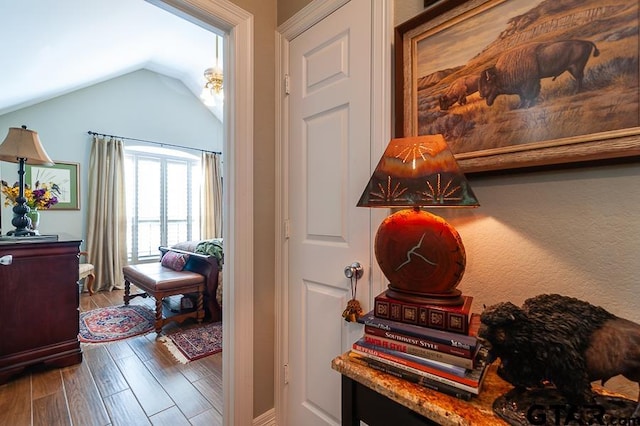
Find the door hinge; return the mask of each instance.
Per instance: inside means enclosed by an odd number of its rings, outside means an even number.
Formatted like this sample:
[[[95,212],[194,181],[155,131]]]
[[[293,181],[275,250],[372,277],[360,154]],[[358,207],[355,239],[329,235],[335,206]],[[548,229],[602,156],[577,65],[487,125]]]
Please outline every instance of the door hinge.
[[[284,236],[285,240],[289,239],[290,237],[290,222],[287,218],[284,222]]]
[[[283,376],[284,384],[288,384],[289,380],[289,373],[288,364],[284,364],[283,369]]]
[[[284,79],[284,90],[286,95],[289,95],[290,93],[290,79],[288,74],[285,74]]]

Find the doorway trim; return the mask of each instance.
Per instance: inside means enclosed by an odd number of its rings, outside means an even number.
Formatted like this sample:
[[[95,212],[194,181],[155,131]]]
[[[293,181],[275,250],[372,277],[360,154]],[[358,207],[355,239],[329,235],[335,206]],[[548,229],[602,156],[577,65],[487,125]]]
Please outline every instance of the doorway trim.
[[[223,333],[225,341],[223,353],[223,392],[224,396],[223,425],[249,425],[253,423],[253,195],[254,64],[253,15],[227,0],[145,0],[197,24],[206,24],[224,32],[225,41],[224,56],[225,60],[224,115],[223,173],[225,181],[225,189],[223,193],[223,233],[225,240],[225,255],[223,305]]]

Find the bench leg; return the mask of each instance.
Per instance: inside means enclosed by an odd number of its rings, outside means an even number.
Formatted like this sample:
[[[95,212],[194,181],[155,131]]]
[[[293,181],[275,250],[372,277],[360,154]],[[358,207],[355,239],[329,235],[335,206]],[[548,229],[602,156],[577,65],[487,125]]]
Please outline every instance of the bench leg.
[[[198,323],[202,323],[204,316],[204,289],[202,289],[202,290],[198,292],[197,301],[197,309],[196,307],[197,315],[197,321]]]
[[[162,297],[156,294],[155,299],[155,330],[158,335],[161,333],[163,325],[162,304]]]
[[[130,284],[129,280],[125,279],[124,298],[124,304],[125,306],[129,305],[130,295]]]

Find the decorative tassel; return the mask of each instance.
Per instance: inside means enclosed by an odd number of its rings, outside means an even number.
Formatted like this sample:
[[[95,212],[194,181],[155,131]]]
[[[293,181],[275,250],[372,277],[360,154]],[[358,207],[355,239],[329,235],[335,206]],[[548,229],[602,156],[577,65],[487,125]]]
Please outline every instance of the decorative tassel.
[[[363,311],[359,301],[355,299],[348,300],[347,306],[342,315],[346,322],[353,322],[357,321],[357,319],[363,315]]]

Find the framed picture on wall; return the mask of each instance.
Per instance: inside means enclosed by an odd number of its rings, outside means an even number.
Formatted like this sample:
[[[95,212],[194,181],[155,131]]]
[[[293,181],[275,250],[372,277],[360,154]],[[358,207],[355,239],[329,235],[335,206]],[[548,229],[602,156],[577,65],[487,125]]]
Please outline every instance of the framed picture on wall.
[[[56,184],[59,192],[56,195],[58,199],[58,203],[52,206],[51,210],[80,210],[79,189],[79,163],[72,163],[55,161],[55,164],[51,166],[37,165],[25,165],[25,181],[31,188],[35,188],[37,184],[46,184],[50,187],[52,184]]]
[[[586,0],[567,3],[541,0],[446,0],[397,27],[395,32],[396,76],[396,136],[409,136],[442,133],[465,172],[499,170],[636,156],[640,156],[640,95],[638,2],[622,0]]]

